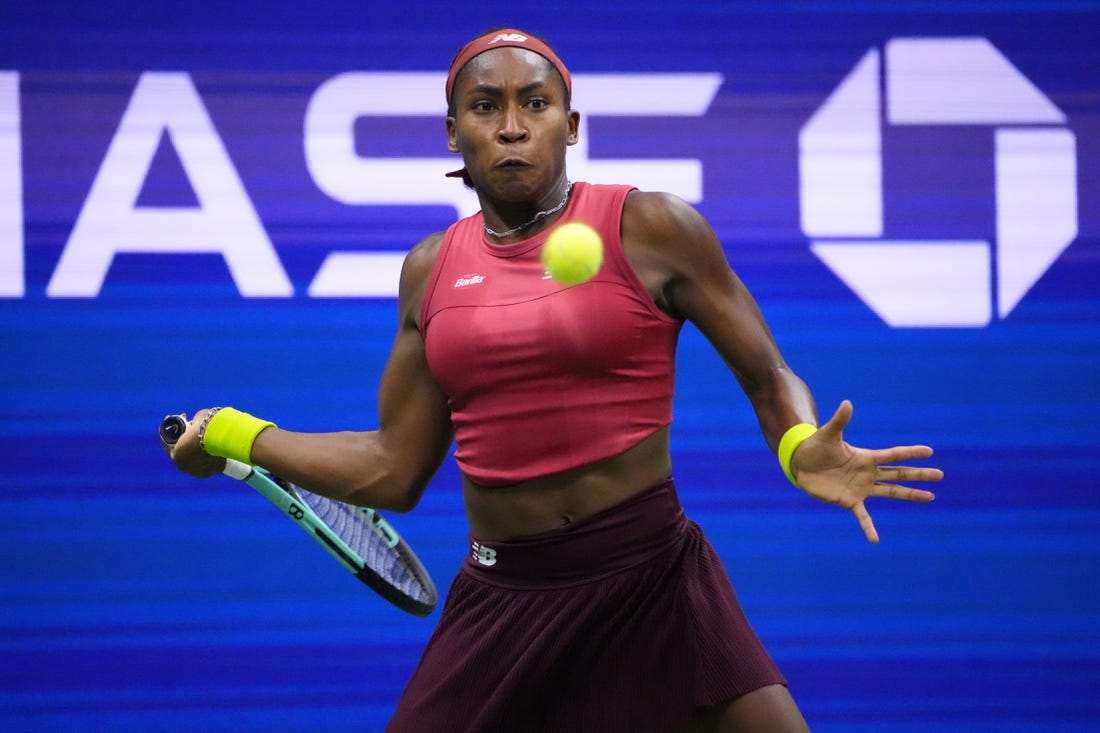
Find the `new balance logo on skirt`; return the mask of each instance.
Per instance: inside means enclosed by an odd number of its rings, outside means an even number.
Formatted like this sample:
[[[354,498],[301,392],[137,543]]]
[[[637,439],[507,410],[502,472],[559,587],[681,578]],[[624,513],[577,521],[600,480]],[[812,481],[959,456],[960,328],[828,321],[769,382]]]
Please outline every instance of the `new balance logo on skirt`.
[[[471,542],[472,558],[485,567],[491,566],[498,562],[496,558],[497,554],[496,550],[482,545],[476,541]]]

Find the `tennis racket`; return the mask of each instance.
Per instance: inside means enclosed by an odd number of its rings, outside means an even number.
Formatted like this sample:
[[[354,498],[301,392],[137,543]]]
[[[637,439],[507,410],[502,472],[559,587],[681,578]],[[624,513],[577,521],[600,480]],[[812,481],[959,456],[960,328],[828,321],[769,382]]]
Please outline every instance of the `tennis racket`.
[[[430,615],[438,601],[437,591],[429,574],[410,547],[384,518],[371,508],[357,507],[309,492],[277,477],[262,468],[227,459],[224,473],[249,485],[281,509],[346,568],[383,598],[405,611],[418,616]],[[168,415],[158,428],[161,439],[166,445],[174,445],[189,425],[182,415]]]

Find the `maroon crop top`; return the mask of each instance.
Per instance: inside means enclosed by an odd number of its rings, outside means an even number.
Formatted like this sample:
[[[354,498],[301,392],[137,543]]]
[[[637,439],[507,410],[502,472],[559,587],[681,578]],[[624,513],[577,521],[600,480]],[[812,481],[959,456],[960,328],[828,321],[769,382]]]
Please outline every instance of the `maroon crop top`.
[[[486,239],[482,213],[460,220],[446,231],[422,305],[421,321],[430,371],[447,396],[456,438],[456,460],[466,477],[483,486],[503,486],[585,465],[623,452],[671,422],[675,348],[682,322],[661,312],[631,268],[623,254],[619,224],[629,187],[576,183],[563,216],[549,229],[524,241],[501,246]],[[554,227],[578,219],[595,227],[605,242],[605,260],[594,278],[577,286],[563,286],[547,276],[540,260],[541,246]]]

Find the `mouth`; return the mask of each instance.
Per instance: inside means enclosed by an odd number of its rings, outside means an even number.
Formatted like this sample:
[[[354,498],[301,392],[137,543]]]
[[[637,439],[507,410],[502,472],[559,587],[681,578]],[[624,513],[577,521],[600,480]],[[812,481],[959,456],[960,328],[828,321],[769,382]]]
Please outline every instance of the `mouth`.
[[[527,168],[532,167],[532,164],[520,158],[512,157],[501,160],[495,167],[509,169]]]

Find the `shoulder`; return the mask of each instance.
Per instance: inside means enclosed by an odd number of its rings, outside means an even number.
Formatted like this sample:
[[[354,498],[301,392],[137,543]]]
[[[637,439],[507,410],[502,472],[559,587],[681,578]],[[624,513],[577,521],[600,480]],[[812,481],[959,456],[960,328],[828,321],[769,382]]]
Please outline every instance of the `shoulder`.
[[[624,230],[628,227],[640,233],[649,232],[662,235],[678,234],[682,236],[686,233],[700,229],[709,231],[709,226],[702,215],[689,203],[677,195],[665,192],[656,192],[633,190],[627,196],[623,211],[623,222]]]
[[[628,257],[633,253],[658,260],[670,275],[682,272],[684,266],[689,266],[700,258],[709,259],[723,248],[706,218],[693,206],[676,194],[635,190],[629,194],[623,208],[621,228],[623,245]]]
[[[402,279],[404,282],[407,276],[412,279],[426,278],[430,273],[438,256],[445,232],[437,232],[423,239],[411,248],[405,258],[402,270]]]
[[[721,289],[727,286],[731,270],[721,243],[705,217],[681,197],[669,193],[634,191],[628,197],[624,206],[622,222],[622,240],[624,253],[636,273],[661,308],[668,314],[679,317],[691,317],[691,311],[683,307],[682,294],[690,289],[705,286]]]
[[[722,253],[722,247],[716,235],[704,216],[689,203],[677,195],[663,192],[632,191],[625,202],[622,220],[622,236],[624,248],[629,256],[647,259],[652,263],[657,263],[670,277],[699,265],[710,266],[715,255]]]
[[[404,260],[401,271],[398,296],[399,306],[404,320],[415,323],[443,241],[445,232],[438,232],[421,240],[409,251]]]

